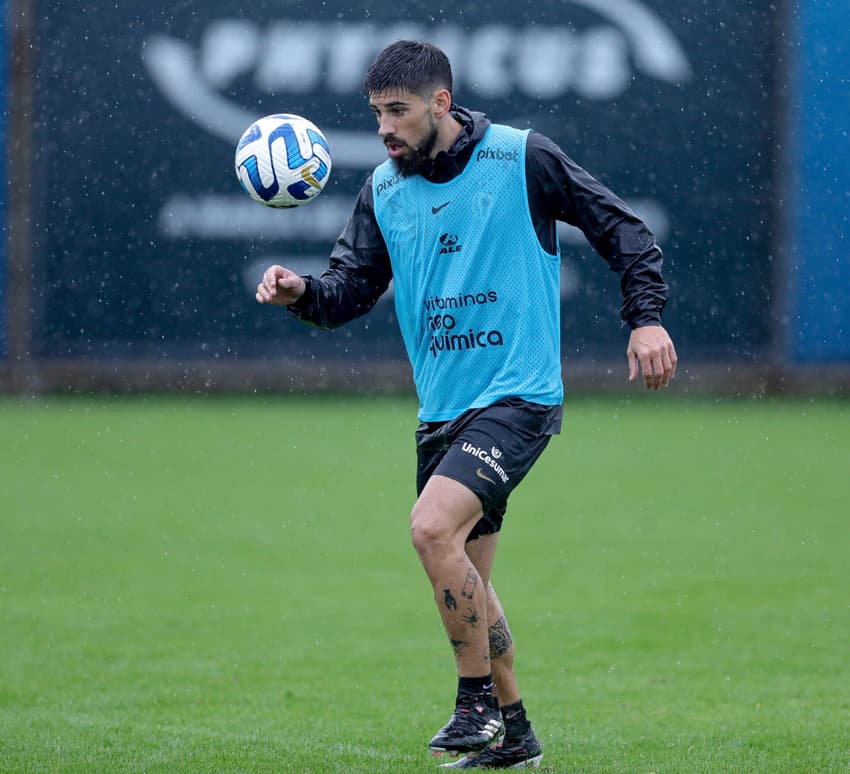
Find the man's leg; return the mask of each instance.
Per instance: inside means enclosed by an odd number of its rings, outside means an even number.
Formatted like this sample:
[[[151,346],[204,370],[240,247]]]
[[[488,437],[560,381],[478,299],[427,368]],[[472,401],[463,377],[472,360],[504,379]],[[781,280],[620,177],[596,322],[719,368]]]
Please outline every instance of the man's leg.
[[[445,476],[433,475],[416,502],[411,515],[411,534],[414,546],[431,583],[439,612],[454,650],[459,677],[482,677],[490,674],[488,634],[486,611],[487,607],[486,587],[464,549],[465,537],[482,514],[481,501],[467,487]]]
[[[491,574],[498,538],[498,532],[482,536],[466,544],[466,551],[488,588],[488,610],[490,653],[495,692],[499,701],[505,725],[505,734],[502,745],[483,750],[479,755],[469,755],[455,763],[447,764],[445,768],[478,768],[482,769],[539,767],[544,753],[527,718],[519,693],[514,668],[514,649],[510,632],[502,606],[489,580]]]
[[[445,476],[433,475],[424,487],[411,513],[411,534],[414,545],[432,586],[436,603],[455,654],[458,673],[458,695],[455,713],[447,725],[431,740],[430,747],[435,752],[467,752],[483,749],[501,734],[503,726],[492,692],[487,615],[487,590],[465,549],[465,538],[483,513],[479,497],[465,486]]]
[[[512,705],[520,699],[514,668],[514,647],[509,627],[503,609],[490,580],[499,534],[495,533],[482,536],[466,544],[466,553],[477,570],[487,590],[487,616],[490,663],[494,684],[494,691],[501,706]]]

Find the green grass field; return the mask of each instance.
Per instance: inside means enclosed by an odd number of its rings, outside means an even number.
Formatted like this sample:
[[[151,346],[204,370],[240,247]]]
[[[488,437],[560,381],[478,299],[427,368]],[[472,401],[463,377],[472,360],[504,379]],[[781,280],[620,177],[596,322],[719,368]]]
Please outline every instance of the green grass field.
[[[426,741],[451,713],[455,684],[452,655],[406,530],[413,493],[414,403],[404,398],[96,398],[0,400],[0,771],[10,772],[434,772]],[[550,772],[848,772],[850,758],[850,405],[831,401],[714,401],[641,394],[633,398],[567,402],[565,427],[513,498],[494,575],[513,627],[523,696],[545,750],[544,769]]]

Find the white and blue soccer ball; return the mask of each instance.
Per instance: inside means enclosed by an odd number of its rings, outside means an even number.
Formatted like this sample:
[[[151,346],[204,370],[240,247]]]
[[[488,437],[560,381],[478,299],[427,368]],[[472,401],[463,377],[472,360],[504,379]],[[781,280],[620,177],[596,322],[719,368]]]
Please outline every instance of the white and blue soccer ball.
[[[302,205],[314,199],[324,188],[329,178],[332,165],[330,151],[325,135],[310,121],[296,114],[274,114],[259,119],[246,129],[238,143],[235,155],[235,168],[237,177],[243,189],[257,202],[272,207],[293,207]]]

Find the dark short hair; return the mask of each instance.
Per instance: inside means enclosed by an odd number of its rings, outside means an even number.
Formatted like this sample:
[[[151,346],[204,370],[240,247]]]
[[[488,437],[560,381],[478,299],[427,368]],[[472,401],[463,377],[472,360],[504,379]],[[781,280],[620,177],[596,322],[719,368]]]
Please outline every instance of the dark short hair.
[[[406,40],[400,40],[388,46],[381,51],[367,72],[364,82],[364,89],[367,95],[394,89],[402,89],[418,95],[433,93],[436,89],[445,88],[451,93],[453,84],[451,65],[443,51],[433,44]]]

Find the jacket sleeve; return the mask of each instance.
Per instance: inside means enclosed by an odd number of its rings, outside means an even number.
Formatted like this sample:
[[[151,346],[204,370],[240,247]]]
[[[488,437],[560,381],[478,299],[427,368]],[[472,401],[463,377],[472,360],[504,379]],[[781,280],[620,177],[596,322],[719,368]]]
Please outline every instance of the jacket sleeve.
[[[323,328],[335,328],[367,313],[386,290],[392,278],[392,270],[386,245],[375,218],[372,194],[372,180],[371,175],[360,190],[350,219],[335,243],[330,256],[329,267],[317,278],[310,275],[303,275],[306,285],[305,295],[286,309],[295,317]]]
[[[554,142],[541,134],[532,132],[529,136],[526,161],[529,198],[533,218],[542,216],[550,222],[558,220],[579,228],[596,251],[619,276],[623,302],[621,316],[631,328],[660,324],[662,311],[668,298],[668,287],[662,276],[663,255],[652,233],[643,221],[623,201],[566,155]]]

